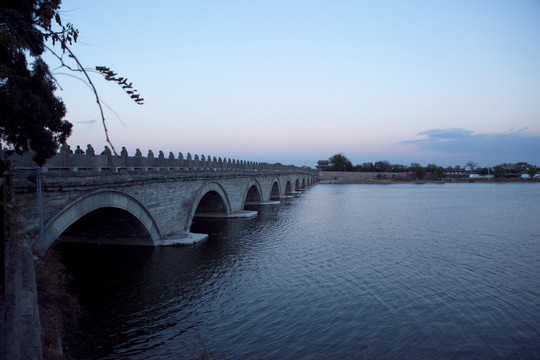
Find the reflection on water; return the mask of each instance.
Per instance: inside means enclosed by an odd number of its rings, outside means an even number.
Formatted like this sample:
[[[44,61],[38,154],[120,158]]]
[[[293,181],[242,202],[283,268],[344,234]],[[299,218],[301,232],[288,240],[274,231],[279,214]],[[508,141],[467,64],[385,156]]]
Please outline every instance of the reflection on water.
[[[84,310],[80,330],[70,341],[74,358],[180,358],[191,353],[186,345],[195,343],[198,331],[213,351],[241,358],[346,358],[361,354],[367,346],[386,358],[540,358],[540,223],[538,215],[540,186],[531,184],[469,184],[421,185],[404,184],[388,186],[368,185],[317,185],[297,198],[286,199],[281,205],[255,208],[260,213],[256,218],[227,220],[198,219],[191,231],[211,234],[208,240],[192,247],[154,248],[63,244],[60,249],[75,280],[72,288],[78,295]]]

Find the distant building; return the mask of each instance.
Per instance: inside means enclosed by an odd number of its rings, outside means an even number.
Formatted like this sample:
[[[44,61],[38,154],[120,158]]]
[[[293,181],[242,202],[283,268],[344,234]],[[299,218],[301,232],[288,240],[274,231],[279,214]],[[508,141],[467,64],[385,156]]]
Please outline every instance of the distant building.
[[[469,178],[469,173],[465,171],[446,171],[444,172],[444,176],[445,178],[454,179],[464,179]]]
[[[329,168],[330,166],[329,161],[327,160],[319,160],[317,163],[317,169],[321,170],[321,171]]]
[[[483,175],[476,173],[471,173],[469,176],[470,179],[493,179],[494,177],[494,175],[490,174]]]

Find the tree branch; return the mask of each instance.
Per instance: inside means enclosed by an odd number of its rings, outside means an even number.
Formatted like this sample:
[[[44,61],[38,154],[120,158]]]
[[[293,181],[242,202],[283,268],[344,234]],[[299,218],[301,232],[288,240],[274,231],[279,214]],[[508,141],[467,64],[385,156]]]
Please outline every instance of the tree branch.
[[[80,71],[84,74],[95,96],[96,102],[98,105],[100,111],[101,117],[106,139],[106,142],[110,145],[112,150],[115,155],[118,155],[110,139],[108,134],[108,130],[106,125],[106,121],[102,105],[101,104],[97,90],[92,81],[89,75],[73,52],[72,52],[70,48],[66,46],[65,49],[69,54],[70,57],[74,59],[78,66]]]

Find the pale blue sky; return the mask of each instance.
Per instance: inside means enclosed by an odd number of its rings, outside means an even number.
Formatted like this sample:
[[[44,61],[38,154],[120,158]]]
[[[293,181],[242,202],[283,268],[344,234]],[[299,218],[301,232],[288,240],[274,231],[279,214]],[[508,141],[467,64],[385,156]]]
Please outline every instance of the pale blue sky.
[[[125,145],[132,155],[138,147],[145,155],[148,149],[216,156],[299,165],[315,166],[317,161],[342,151],[354,164],[383,160],[403,164],[414,162],[464,166],[469,159],[487,167],[503,162],[525,161],[540,165],[540,1],[202,1],[135,1],[63,0],[63,22],[73,22],[80,31],[80,41],[73,49],[86,66],[106,65],[131,80],[145,99],[145,105],[139,106],[129,100],[117,86],[93,76],[102,98],[119,116],[109,111],[107,117],[111,139],[118,149]],[[75,124],[70,142],[71,146],[93,144],[98,153],[105,144],[98,110],[90,92],[83,83],[62,75],[66,70],[56,70],[57,77],[63,89],[59,94],[69,107],[67,119]]]

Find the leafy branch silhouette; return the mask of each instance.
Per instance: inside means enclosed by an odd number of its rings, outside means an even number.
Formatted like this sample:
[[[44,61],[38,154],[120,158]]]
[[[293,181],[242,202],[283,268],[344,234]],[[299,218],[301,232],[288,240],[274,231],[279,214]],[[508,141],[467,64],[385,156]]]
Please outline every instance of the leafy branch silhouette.
[[[130,97],[135,102],[140,105],[144,104],[144,98],[141,98],[139,93],[138,95],[138,90],[134,89],[132,83],[128,83],[128,79],[123,77],[116,77],[118,74],[112,71],[109,67],[103,66],[96,66],[95,69],[104,76],[107,81],[115,82],[122,87],[122,88]]]

